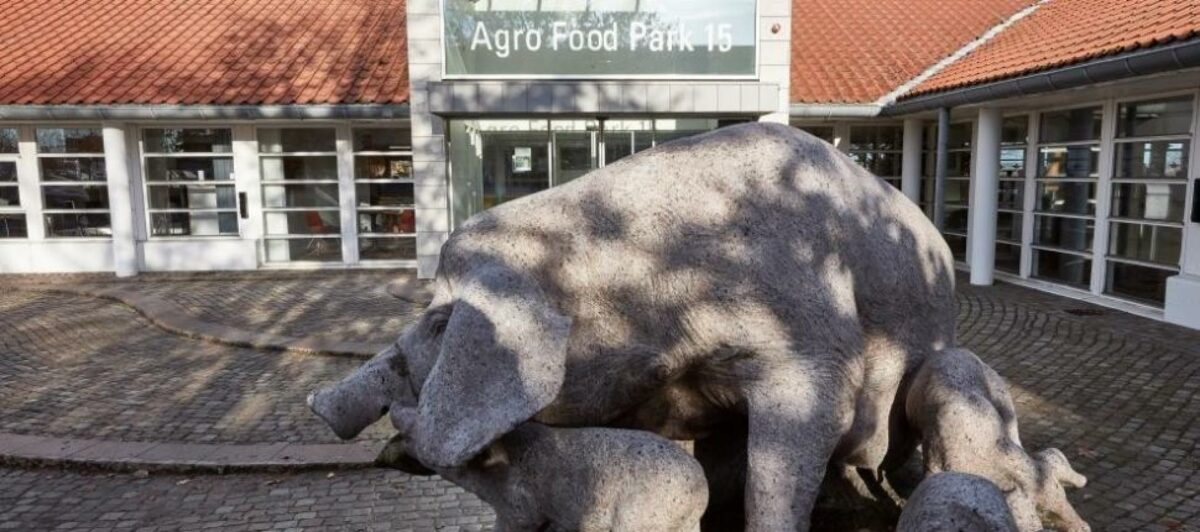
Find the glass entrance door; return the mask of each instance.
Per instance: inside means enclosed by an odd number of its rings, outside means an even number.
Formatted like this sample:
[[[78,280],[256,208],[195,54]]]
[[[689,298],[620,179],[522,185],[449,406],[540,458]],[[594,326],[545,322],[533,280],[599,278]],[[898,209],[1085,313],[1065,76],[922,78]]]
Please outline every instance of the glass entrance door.
[[[590,119],[554,120],[526,119],[488,119],[484,120],[449,120],[448,125],[448,153],[451,190],[451,218],[455,227],[477,213],[505,202],[569,182],[597,169],[660,143],[709,131],[720,125],[718,119],[630,119],[612,120]]]

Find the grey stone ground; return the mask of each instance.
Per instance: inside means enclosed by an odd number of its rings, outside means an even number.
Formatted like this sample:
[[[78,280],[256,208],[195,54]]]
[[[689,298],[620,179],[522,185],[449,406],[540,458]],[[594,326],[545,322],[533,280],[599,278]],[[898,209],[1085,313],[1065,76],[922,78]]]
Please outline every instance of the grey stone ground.
[[[1059,446],[1091,483],[1070,497],[1095,530],[1200,530],[1200,334],[1008,285],[982,289],[960,285],[960,340],[1011,382],[1026,447]],[[0,290],[0,431],[123,440],[219,442],[334,441],[303,407],[303,396],[315,383],[332,380],[356,364],[353,360],[222,346],[165,333],[120,304],[93,298]],[[378,471],[314,473],[207,476],[154,475],[150,477],[0,468],[0,529],[30,530],[69,529],[305,528],[343,530],[472,528],[491,521],[491,513],[472,497],[443,482]],[[193,316],[247,328],[268,328],[279,334],[298,335],[315,327],[331,340],[386,341],[415,309],[386,295],[382,288],[395,271],[305,275],[253,274],[142,278],[122,286],[171,298]],[[91,278],[62,277],[55,284],[97,281]],[[1101,315],[1075,316],[1067,310],[1098,311]],[[387,431],[377,426],[369,437],[380,437]]]

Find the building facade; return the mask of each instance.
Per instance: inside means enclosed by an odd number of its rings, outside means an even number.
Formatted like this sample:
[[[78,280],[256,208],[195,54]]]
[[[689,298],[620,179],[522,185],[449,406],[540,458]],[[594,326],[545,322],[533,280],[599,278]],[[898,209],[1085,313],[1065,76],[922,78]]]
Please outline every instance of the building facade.
[[[661,142],[753,119],[788,123],[826,140],[908,195],[934,219],[972,283],[989,284],[999,278],[1200,329],[1200,233],[1194,153],[1200,118],[1200,15],[1177,9],[1179,2],[1071,0],[986,0],[951,8],[936,2],[849,11],[839,2],[628,0],[398,0],[308,4],[291,10],[256,0],[166,7],[150,2],[95,2],[60,13],[28,1],[0,17],[25,46],[0,50],[0,273],[216,271],[285,268],[413,267],[422,278],[435,274],[440,247],[458,224],[486,208],[563,183]],[[196,36],[182,43],[155,32],[113,32],[113,27],[191,28]],[[51,19],[71,38],[52,38],[36,31]],[[1079,20],[1065,31],[1056,22]]]

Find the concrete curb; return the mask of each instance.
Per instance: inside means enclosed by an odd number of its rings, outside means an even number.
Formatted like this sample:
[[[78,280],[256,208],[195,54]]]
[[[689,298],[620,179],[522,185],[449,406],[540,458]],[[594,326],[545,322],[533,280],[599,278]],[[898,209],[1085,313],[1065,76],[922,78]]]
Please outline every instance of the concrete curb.
[[[373,467],[374,459],[383,443],[315,444],[265,443],[255,444],[212,444],[132,442],[60,438],[0,433],[0,465],[28,467],[60,467],[74,469],[132,472],[138,471],[184,473],[272,472],[311,470],[341,470]]]
[[[205,321],[190,316],[177,304],[157,297],[115,286],[96,286],[78,285],[56,286],[32,285],[13,285],[18,289],[94,297],[110,300],[128,306],[155,325],[173,334],[235,346],[278,351],[287,351],[318,355],[343,356],[358,358],[369,358],[387,347],[387,343],[374,344],[361,342],[334,342],[315,339],[306,339],[268,333],[253,332],[222,324]]]

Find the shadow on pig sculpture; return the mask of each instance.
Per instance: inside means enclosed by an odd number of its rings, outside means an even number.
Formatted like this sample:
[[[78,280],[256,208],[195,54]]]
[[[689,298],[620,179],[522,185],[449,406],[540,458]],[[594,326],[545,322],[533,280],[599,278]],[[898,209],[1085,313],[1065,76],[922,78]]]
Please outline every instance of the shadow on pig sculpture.
[[[993,483],[981,477],[963,473],[945,472],[932,475],[923,481],[909,499],[900,517],[896,530],[902,532],[1018,532],[1018,527],[1006,502],[1004,493]]]
[[[677,443],[644,431],[604,428],[553,428],[531,422],[520,425],[462,466],[436,469],[436,473],[485,500],[497,513],[496,531],[564,530],[585,532],[632,531],[695,532],[698,528],[708,500],[706,481],[700,465]],[[376,464],[416,473],[407,456],[404,430],[382,452]],[[392,412],[393,419],[406,418],[396,424],[407,426],[413,418],[406,409]]]
[[[1063,486],[1082,487],[1087,479],[1072,469],[1065,456],[1057,449],[1046,449],[1031,456],[1023,449],[1019,438],[1016,415],[1007,385],[1001,377],[970,351],[963,349],[949,349],[929,356],[916,374],[907,399],[907,418],[920,437],[925,470],[929,475],[950,471],[977,475],[994,483],[1004,492],[1019,529],[1024,532],[1043,530],[1043,524],[1053,529],[1077,532],[1091,530],[1068,502]]]
[[[412,457],[433,469],[461,466],[498,438],[530,419],[554,426],[614,426],[649,430],[673,439],[705,439],[716,427],[740,418],[747,423],[745,501],[748,530],[805,530],[829,461],[877,470],[888,448],[889,421],[903,394],[901,384],[929,353],[954,345],[955,310],[952,258],[943,238],[914,203],[825,142],[786,125],[751,123],[671,142],[626,158],[569,183],[491,208],[458,227],[443,246],[431,304],[400,336],[395,345],[338,384],[313,395],[309,404],[340,436],[350,439],[391,408],[416,407],[416,420],[406,436]]]

